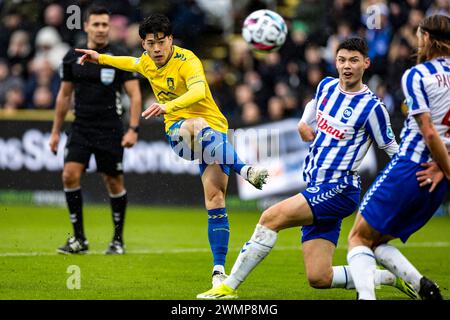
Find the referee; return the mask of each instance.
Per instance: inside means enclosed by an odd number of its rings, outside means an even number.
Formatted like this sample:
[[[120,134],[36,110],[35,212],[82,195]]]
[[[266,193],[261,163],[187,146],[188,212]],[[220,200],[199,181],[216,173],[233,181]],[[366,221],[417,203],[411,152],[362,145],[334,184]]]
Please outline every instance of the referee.
[[[137,142],[139,127],[138,127],[142,101],[138,81],[133,74],[110,67],[93,64],[80,65],[79,60],[82,55],[71,49],[64,58],[61,70],[61,84],[56,102],[56,110],[49,144],[52,152],[56,153],[60,137],[60,130],[67,113],[71,107],[72,96],[74,92],[75,119],[71,127],[64,152],[64,166],[62,178],[66,200],[74,233],[65,244],[57,249],[58,253],[69,254],[84,253],[88,251],[88,245],[83,226],[83,204],[80,180],[88,165],[91,155],[94,154],[98,171],[102,174],[110,199],[114,228],[114,236],[107,249],[105,254],[124,254],[123,229],[127,201],[127,195],[124,184],[122,158],[124,148],[132,147]],[[112,55],[127,55],[126,51],[119,47],[109,44],[110,12],[104,7],[89,7],[85,15],[84,30],[87,34],[87,47]],[[122,85],[130,98],[130,118],[128,128],[124,133],[122,118],[122,106],[120,100]]]

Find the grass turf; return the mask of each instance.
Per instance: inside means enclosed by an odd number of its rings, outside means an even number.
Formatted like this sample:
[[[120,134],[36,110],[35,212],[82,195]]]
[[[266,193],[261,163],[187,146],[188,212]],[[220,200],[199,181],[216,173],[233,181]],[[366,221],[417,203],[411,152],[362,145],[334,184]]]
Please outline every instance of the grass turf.
[[[128,254],[121,256],[106,256],[102,254],[112,236],[112,219],[108,206],[87,206],[84,211],[85,230],[90,244],[90,253],[82,256],[71,256],[57,255],[55,249],[64,243],[71,230],[68,214],[65,208],[12,206],[2,205],[0,209],[0,299],[124,299],[183,300],[194,299],[197,294],[210,288],[210,275],[212,263],[207,236],[206,212],[200,208],[177,208],[129,207],[126,219],[125,238]],[[300,246],[300,233],[298,227],[281,232],[275,249],[254,271],[239,289],[240,298],[248,300],[276,300],[355,299],[355,291],[342,289],[320,290],[309,288],[305,277]],[[401,250],[422,273],[439,283],[444,299],[450,299],[450,233],[450,217],[435,217],[404,245],[397,241]],[[261,213],[232,210],[229,214],[231,228],[229,253],[227,259],[227,272],[229,272],[242,244],[249,239]],[[340,241],[334,257],[334,265],[346,264],[346,237],[353,221],[352,217],[344,220]],[[81,273],[81,290],[68,290],[66,283],[69,276],[66,269],[73,264],[79,266]],[[378,299],[410,299],[395,288],[383,286],[377,293]]]

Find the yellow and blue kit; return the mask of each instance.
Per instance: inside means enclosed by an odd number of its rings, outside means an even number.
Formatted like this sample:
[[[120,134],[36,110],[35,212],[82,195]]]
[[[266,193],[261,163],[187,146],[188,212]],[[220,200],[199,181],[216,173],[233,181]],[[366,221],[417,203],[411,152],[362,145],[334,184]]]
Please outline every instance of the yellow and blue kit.
[[[191,51],[174,45],[171,56],[165,65],[161,67],[157,67],[150,57],[145,51],[140,58],[129,57],[125,56],[112,56],[104,54],[100,54],[98,63],[112,66],[120,69],[132,72],[138,72],[148,79],[158,102],[166,105],[166,114],[164,114],[165,130],[167,133],[170,127],[175,123],[183,119],[202,117],[213,129],[226,134],[228,127],[228,123],[226,118],[220,111],[213,98],[209,87],[207,83],[202,64],[198,57]]]

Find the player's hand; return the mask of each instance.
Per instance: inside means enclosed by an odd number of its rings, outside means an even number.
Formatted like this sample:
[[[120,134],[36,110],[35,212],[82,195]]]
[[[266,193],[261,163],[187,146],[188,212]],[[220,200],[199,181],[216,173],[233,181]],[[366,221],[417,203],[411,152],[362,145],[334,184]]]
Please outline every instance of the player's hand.
[[[93,50],[85,49],[75,49],[76,52],[84,53],[80,60],[80,64],[83,65],[87,60],[87,62],[98,63],[99,55],[99,53]]]
[[[136,143],[137,141],[138,135],[134,130],[130,129],[125,133],[125,134],[122,139],[121,145],[125,148],[129,148],[133,147]]]
[[[444,174],[439,167],[436,162],[432,161],[434,162],[422,163],[421,166],[425,168],[427,169],[425,169],[416,173],[417,179],[419,182],[420,187],[424,187],[425,186],[430,185],[429,193],[430,192],[432,192],[436,187],[444,178]]]
[[[304,122],[299,122],[298,125],[298,130],[301,137],[303,141],[308,142],[312,141],[314,140],[316,135],[314,129],[308,125]]]
[[[49,146],[52,153],[56,155],[57,153],[58,146],[60,138],[60,134],[58,133],[52,133],[49,140]]]
[[[158,116],[166,113],[166,108],[165,104],[154,103],[143,112],[142,113],[142,117],[146,118],[144,119],[149,119],[149,118]]]

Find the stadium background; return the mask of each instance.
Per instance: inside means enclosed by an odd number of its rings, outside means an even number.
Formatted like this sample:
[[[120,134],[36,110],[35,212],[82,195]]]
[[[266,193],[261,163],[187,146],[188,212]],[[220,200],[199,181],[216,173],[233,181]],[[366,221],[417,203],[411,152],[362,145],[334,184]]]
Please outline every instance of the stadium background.
[[[384,102],[389,111],[397,139],[403,124],[403,97],[400,80],[403,72],[414,64],[413,49],[416,45],[415,31],[421,18],[436,13],[450,15],[450,3],[446,0],[369,1],[353,0],[260,0],[194,0],[148,1],[132,0],[110,1],[47,1],[8,0],[0,2],[1,17],[0,26],[0,206],[3,211],[26,213],[29,209],[31,222],[37,213],[30,214],[33,207],[41,205],[60,206],[60,212],[64,215],[64,196],[60,179],[63,158],[54,157],[47,149],[55,99],[59,86],[58,70],[61,59],[71,46],[82,46],[86,38],[81,30],[68,30],[66,7],[76,4],[82,9],[93,3],[105,5],[112,12],[110,37],[111,41],[126,46],[132,55],[139,56],[142,52],[137,31],[139,22],[151,12],[167,13],[173,23],[175,44],[191,49],[201,58],[214,97],[233,128],[251,128],[258,125],[273,124],[282,126],[283,120],[300,119],[305,103],[311,98],[320,79],[327,75],[337,76],[334,66],[334,54],[338,41],[353,34],[367,38],[372,65],[363,79]],[[141,204],[156,215],[161,205],[181,211],[180,206],[199,208],[203,203],[201,183],[190,166],[171,167],[164,158],[168,147],[163,135],[162,119],[141,122],[140,144],[133,149],[142,150],[131,162],[125,177],[131,205]],[[254,55],[240,37],[240,29],[244,19],[250,12],[263,8],[273,9],[284,17],[289,27],[288,39],[280,51],[266,55]],[[262,207],[297,191],[297,189],[271,195],[261,199],[241,200],[236,176],[231,176],[227,199],[229,208],[250,212],[257,217]],[[90,173],[81,180],[86,203],[108,205],[107,194],[97,174]],[[3,247],[0,251],[10,252],[7,242],[15,238],[14,246],[20,251],[30,251],[19,246],[25,242],[7,234],[20,223],[9,216],[3,216]],[[362,172],[363,190],[367,187],[388,160],[383,153],[377,151],[371,169]],[[380,14],[380,29],[369,29],[365,26],[368,6],[377,6]],[[140,82],[144,100],[143,109],[155,101],[146,81],[142,78]],[[440,216],[450,216],[448,202],[435,213]],[[45,250],[53,252],[58,242],[45,243]],[[65,215],[56,221],[66,221],[59,227],[68,229],[68,219]],[[98,223],[97,218],[88,218],[87,223]],[[448,237],[440,240],[448,248]],[[133,228],[131,217],[126,227]],[[138,163],[143,159],[147,166]]]

